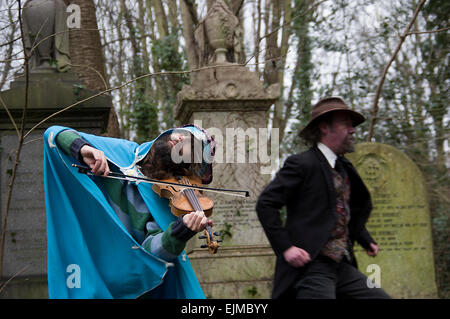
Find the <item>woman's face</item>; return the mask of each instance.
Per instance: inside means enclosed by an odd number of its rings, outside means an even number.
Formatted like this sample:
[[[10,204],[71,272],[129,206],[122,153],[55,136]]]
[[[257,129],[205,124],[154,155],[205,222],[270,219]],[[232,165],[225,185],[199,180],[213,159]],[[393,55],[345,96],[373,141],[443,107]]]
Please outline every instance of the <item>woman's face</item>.
[[[176,131],[172,132],[170,136],[168,141],[169,147],[172,150],[176,152],[173,153],[180,155],[189,156],[191,151],[191,134],[188,132],[180,130],[174,130]],[[173,150],[173,148],[177,149]]]

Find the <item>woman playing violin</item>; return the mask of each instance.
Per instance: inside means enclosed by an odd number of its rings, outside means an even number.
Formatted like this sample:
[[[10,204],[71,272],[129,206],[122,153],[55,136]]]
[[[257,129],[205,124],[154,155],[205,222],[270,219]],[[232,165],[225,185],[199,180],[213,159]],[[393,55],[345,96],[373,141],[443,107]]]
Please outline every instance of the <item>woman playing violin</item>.
[[[142,247],[151,254],[168,262],[174,262],[183,251],[187,241],[197,233],[203,231],[207,226],[212,226],[212,221],[207,219],[203,211],[193,211],[179,217],[164,230],[159,226],[152,214],[152,209],[144,200],[135,182],[105,178],[113,170],[118,170],[117,166],[106,153],[112,149],[105,150],[95,147],[79,133],[73,130],[67,129],[57,133],[54,144],[66,154],[70,155],[80,163],[88,165],[94,175],[93,179],[127,230]],[[163,133],[148,146],[143,144],[135,151],[135,159],[132,165],[136,176],[142,176],[154,179],[163,179],[171,177],[191,176],[200,178],[205,185],[212,181],[212,162],[215,144],[213,139],[201,128],[192,125],[188,125],[178,129],[169,130]],[[165,288],[153,289],[153,297],[158,296],[157,291]],[[139,151],[148,147],[147,151]]]
[[[182,130],[175,130],[171,133],[162,135],[154,142],[147,155],[141,162],[141,170],[144,175],[150,178],[161,179],[173,176],[181,176],[192,175],[197,165],[194,161],[188,162],[175,163],[171,157],[172,150],[178,147],[179,155],[185,156],[189,154],[194,155],[191,151],[193,143],[192,134]],[[197,233],[203,231],[209,222],[212,226],[212,221],[207,219],[203,212],[196,211],[185,215],[180,219],[176,221],[164,232],[153,221],[150,213],[143,229],[146,237],[142,245],[150,252],[169,261],[173,259],[182,252],[188,239]],[[80,159],[89,166],[93,174],[106,176],[111,172],[104,152],[91,146],[85,141],[78,140],[81,136],[75,136],[73,131],[64,131],[58,135],[56,141],[63,150],[70,150],[70,153]],[[130,209],[133,205],[129,198],[123,200],[127,196],[123,181],[105,179],[100,180],[105,184],[111,201],[122,203],[120,209],[132,214],[137,209]],[[142,230],[144,222],[135,226]],[[138,202],[139,206],[146,206]],[[122,192],[116,191],[120,188]]]

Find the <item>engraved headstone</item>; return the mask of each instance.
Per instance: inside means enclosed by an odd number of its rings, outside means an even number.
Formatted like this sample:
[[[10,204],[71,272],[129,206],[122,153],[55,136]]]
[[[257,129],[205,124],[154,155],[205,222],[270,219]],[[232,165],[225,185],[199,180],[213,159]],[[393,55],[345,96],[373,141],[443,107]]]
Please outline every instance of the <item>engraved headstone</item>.
[[[213,166],[214,176],[211,186],[220,188],[245,189],[250,191],[251,197],[247,199],[234,198],[223,195],[207,194],[214,199],[214,212],[212,218],[215,223],[215,229],[221,232],[223,241],[216,255],[211,255],[206,251],[198,248],[201,244],[196,238],[189,242],[187,250],[194,269],[207,297],[216,298],[269,298],[270,296],[275,257],[256,215],[255,205],[258,195],[270,180],[270,173],[278,158],[278,146],[267,145],[269,132],[266,127],[267,110],[279,96],[279,84],[274,84],[265,88],[256,73],[250,71],[247,67],[235,63],[240,49],[238,43],[238,20],[227,7],[224,1],[215,1],[204,20],[200,24],[196,33],[196,38],[200,51],[200,65],[209,67],[191,74],[191,84],[184,86],[177,96],[177,103],[174,109],[175,117],[182,123],[197,123],[215,137],[217,144],[215,159]],[[272,141],[278,141],[278,137],[273,137]]]
[[[378,143],[363,143],[357,145],[355,153],[347,155],[357,169],[371,194],[374,208],[367,224],[367,228],[380,248],[379,254],[375,258],[369,257],[361,248],[355,249],[359,270],[369,276],[369,287],[378,284],[395,298],[437,298],[429,209],[427,198],[425,181],[420,170],[405,154],[391,146]]]
[[[15,276],[2,292],[0,298],[47,298],[47,264],[46,221],[44,197],[43,170],[43,131],[51,125],[60,125],[100,135],[106,129],[111,103],[111,96],[103,95],[87,101],[52,118],[41,125],[26,138],[22,148],[7,220],[5,247],[1,283]],[[24,127],[27,131],[43,119],[67,106],[98,93],[82,88],[75,74],[68,72],[63,73],[43,71],[39,68],[29,75],[27,120]],[[0,185],[1,223],[3,222],[4,210],[8,196],[10,182],[18,141],[18,136],[10,119],[4,108],[0,108]],[[7,107],[11,116],[19,125],[25,102],[24,100],[26,87],[23,75],[10,84],[10,89],[0,92],[0,97]]]

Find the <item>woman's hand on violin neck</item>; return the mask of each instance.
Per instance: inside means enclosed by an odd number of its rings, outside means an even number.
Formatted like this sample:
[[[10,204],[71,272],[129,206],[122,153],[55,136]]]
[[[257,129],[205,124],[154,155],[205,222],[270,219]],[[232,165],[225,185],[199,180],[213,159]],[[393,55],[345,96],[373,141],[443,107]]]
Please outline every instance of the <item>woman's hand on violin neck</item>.
[[[88,145],[85,145],[81,148],[80,153],[84,162],[90,167],[93,174],[98,175],[102,174],[106,177],[110,172],[107,160],[103,152]]]
[[[207,224],[211,226],[212,226],[212,221],[207,219],[203,211],[196,211],[191,213],[183,215],[183,223],[191,230],[197,232],[199,232],[205,229]]]

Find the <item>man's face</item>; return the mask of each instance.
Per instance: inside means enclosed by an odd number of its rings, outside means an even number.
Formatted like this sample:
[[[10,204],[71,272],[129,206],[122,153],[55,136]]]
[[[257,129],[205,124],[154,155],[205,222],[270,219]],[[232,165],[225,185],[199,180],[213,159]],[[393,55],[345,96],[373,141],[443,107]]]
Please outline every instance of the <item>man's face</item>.
[[[321,123],[320,126],[322,133],[322,137],[321,141],[326,145],[338,155],[349,153],[354,151],[354,147],[355,139],[353,135],[355,131],[351,117],[347,113],[343,112],[334,112],[331,124]]]

